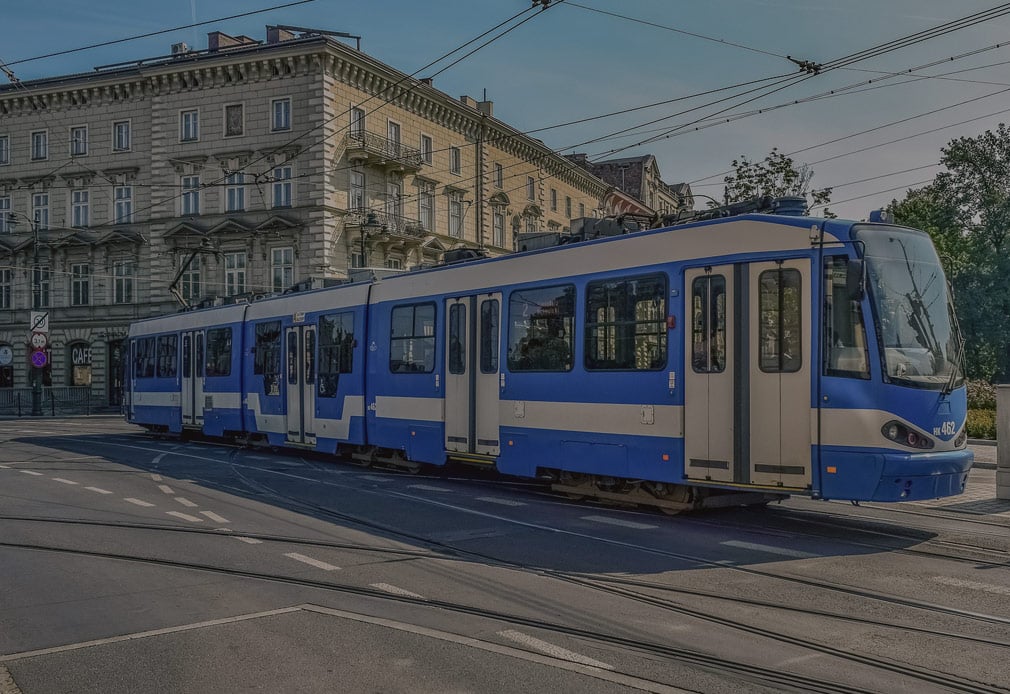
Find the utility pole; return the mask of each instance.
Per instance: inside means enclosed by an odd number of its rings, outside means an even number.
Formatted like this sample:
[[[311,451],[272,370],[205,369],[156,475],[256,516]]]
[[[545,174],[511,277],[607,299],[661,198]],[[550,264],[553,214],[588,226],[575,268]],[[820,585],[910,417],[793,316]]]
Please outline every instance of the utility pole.
[[[33,218],[30,222],[33,232],[33,256],[32,279],[32,308],[38,311],[41,307],[41,282],[39,260],[39,225]],[[31,412],[32,416],[42,416],[42,368],[32,363],[32,372]]]

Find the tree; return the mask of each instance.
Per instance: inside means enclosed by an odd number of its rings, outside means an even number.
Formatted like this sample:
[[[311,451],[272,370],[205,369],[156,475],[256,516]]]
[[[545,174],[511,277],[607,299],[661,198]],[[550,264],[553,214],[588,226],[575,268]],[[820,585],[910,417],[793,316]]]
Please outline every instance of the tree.
[[[799,195],[805,197],[809,194],[813,205],[829,204],[832,191],[831,188],[809,190],[814,173],[805,163],[797,168],[792,158],[774,149],[762,162],[753,162],[745,157],[733,160],[732,165],[734,172],[724,178],[724,203],[728,204],[739,201],[767,195],[778,197]],[[834,216],[825,208],[823,216]]]

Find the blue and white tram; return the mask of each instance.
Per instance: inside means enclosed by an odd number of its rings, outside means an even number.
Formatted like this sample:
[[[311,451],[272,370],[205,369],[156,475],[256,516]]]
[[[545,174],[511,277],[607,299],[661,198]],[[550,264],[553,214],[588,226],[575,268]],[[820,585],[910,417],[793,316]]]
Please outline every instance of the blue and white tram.
[[[410,467],[456,459],[520,476],[551,476],[566,493],[627,498],[674,507],[716,505],[741,493],[884,501],[924,499],[961,493],[972,461],[965,434],[966,398],[960,367],[961,344],[942,268],[927,234],[893,225],[768,214],[745,214],[418,271],[377,280],[142,321],[131,326],[130,421],[161,431],[195,428],[207,434],[241,436]],[[230,372],[212,364],[227,343]],[[182,368],[160,367],[178,359]]]

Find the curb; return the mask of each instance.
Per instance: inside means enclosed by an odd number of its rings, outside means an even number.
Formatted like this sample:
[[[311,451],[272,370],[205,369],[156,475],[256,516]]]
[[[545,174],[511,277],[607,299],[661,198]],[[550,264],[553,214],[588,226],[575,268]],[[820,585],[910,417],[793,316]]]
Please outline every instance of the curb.
[[[970,445],[985,446],[997,446],[997,441],[989,439],[975,439],[970,438],[966,441]]]

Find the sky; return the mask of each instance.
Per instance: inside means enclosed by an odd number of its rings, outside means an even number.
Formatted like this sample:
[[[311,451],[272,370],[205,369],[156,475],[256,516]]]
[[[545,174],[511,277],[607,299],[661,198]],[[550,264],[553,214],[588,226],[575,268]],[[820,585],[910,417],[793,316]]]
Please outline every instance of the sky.
[[[787,56],[822,64],[995,7],[996,2],[919,0],[719,0],[563,0],[434,78],[436,87],[456,98],[465,94],[494,101],[495,117],[563,152],[585,152],[593,160],[650,153],[656,156],[665,182],[690,182],[701,207],[705,196],[722,197],[722,177],[740,156],[760,162],[774,147],[813,170],[812,188],[833,187],[831,210],[843,218],[859,219],[935,177],[944,146],[957,137],[974,137],[1010,118],[1010,45],[999,47],[1010,27],[1010,13],[788,84],[772,79],[801,73]],[[216,30],[264,39],[266,24],[287,24],[361,35],[363,51],[408,74],[531,6],[530,0],[368,0],[323,0],[61,56],[32,60],[42,55],[282,5],[291,0],[35,0],[6,3],[0,58],[20,80],[91,71],[96,66],[166,55],[177,41],[205,49],[207,32]],[[543,128],[665,101],[660,105],[563,127]],[[753,84],[702,96],[698,94],[749,82]],[[446,63],[441,63],[415,76],[426,77]],[[915,68],[914,77],[893,75]]]

